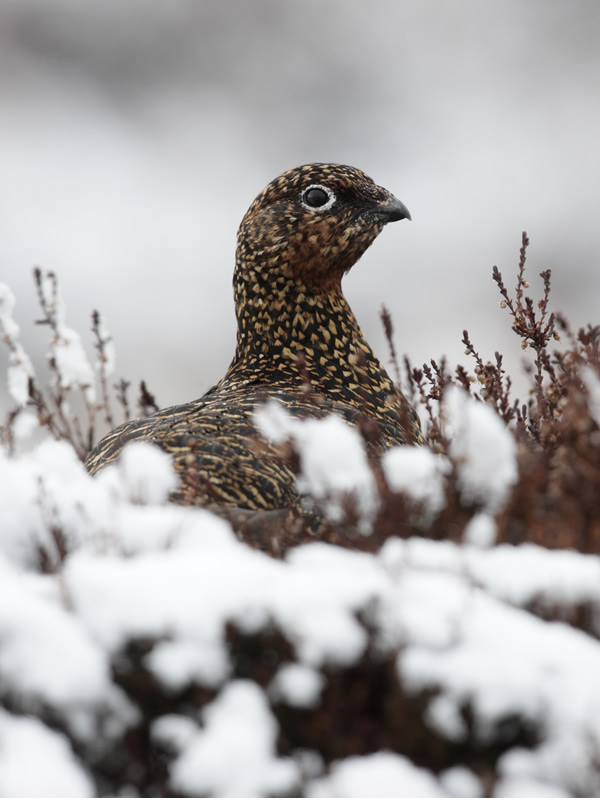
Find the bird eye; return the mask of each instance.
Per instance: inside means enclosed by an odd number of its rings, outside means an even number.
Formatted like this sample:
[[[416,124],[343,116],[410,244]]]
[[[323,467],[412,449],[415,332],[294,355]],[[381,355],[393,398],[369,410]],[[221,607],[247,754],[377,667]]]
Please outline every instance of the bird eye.
[[[329,189],[320,185],[311,185],[302,192],[301,199],[303,204],[312,209],[318,209],[325,210],[331,207],[335,201],[335,194]]]

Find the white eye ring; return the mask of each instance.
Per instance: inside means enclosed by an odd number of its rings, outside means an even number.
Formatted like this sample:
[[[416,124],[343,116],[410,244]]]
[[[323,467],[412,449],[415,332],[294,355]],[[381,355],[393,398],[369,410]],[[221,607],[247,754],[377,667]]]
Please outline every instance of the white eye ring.
[[[302,190],[300,197],[301,202],[304,207],[312,211],[322,212],[331,208],[336,201],[336,194],[329,188],[320,184],[311,184]],[[308,203],[305,199],[309,192],[315,189],[324,192],[327,196],[327,201],[321,205],[315,206]]]

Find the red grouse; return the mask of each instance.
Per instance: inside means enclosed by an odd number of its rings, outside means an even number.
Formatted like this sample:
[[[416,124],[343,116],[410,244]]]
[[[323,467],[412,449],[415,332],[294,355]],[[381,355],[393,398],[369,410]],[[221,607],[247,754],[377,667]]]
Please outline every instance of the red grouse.
[[[233,282],[238,329],[236,353],[223,379],[201,398],[121,425],[100,441],[87,457],[86,466],[92,475],[118,458],[124,446],[137,439],[155,443],[171,456],[180,484],[170,497],[174,503],[260,513],[300,507],[293,466],[276,448],[261,438],[254,421],[254,409],[273,397],[293,415],[319,417],[335,412],[350,424],[370,430],[366,446],[374,457],[393,445],[423,442],[417,417],[367,343],[341,289],[342,278],[389,222],[411,217],[405,206],[361,171],[350,166],[314,163],[288,170],[270,183],[256,198],[243,218],[238,232],[236,262]]]

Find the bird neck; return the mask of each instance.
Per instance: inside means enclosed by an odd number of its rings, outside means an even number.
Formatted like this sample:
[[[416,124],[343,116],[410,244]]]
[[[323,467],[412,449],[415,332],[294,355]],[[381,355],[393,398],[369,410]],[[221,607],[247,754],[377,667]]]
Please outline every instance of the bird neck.
[[[236,353],[224,380],[242,381],[246,383],[277,383],[290,386],[299,386],[309,380],[313,389],[342,398],[350,386],[350,393],[369,391],[396,393],[395,386],[367,343],[352,311],[343,295],[339,284],[325,293],[314,293],[304,284],[284,276],[270,276],[267,281],[260,271],[246,269],[243,280],[235,280],[235,302],[238,325]]]

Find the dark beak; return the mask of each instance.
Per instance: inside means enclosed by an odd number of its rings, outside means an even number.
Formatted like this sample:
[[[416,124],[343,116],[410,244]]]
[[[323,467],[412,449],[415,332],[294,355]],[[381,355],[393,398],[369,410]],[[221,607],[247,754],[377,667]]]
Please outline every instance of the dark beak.
[[[403,203],[393,196],[391,198],[385,205],[379,206],[374,210],[377,216],[384,224],[405,219],[411,220],[412,219],[409,211]]]

